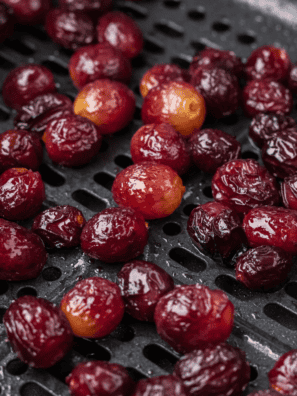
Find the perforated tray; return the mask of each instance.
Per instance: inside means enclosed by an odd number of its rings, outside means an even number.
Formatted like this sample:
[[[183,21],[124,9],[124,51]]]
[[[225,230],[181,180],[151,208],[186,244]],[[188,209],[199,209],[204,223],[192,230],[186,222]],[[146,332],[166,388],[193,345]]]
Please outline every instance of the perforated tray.
[[[297,17],[297,4],[285,1],[225,0],[143,0],[134,3],[129,1],[117,2],[115,7],[132,15],[142,28],[145,38],[145,48],[142,55],[133,60],[134,74],[130,86],[136,94],[137,108],[133,122],[128,127],[112,136],[105,138],[100,154],[89,165],[76,169],[67,169],[54,165],[46,155],[40,170],[46,186],[46,200],[43,209],[56,205],[69,204],[78,207],[84,214],[87,220],[104,208],[114,206],[110,189],[116,174],[132,163],[129,149],[131,136],[142,125],[140,117],[141,99],[138,87],[140,78],[147,69],[156,63],[173,62],[187,68],[193,55],[206,45],[234,51],[245,60],[254,48],[266,44],[279,45],[287,49],[293,62],[297,61],[295,32]],[[186,223],[191,210],[197,205],[211,200],[211,178],[196,169],[183,177],[187,189],[179,209],[166,219],[150,221],[150,234],[149,241],[142,258],[156,263],[172,275],[177,284],[203,283],[212,288],[220,288],[226,292],[236,308],[235,325],[229,341],[244,350],[252,367],[252,378],[245,394],[268,387],[267,374],[280,355],[293,348],[297,348],[297,272],[293,270],[286,285],[274,293],[254,293],[243,288],[235,279],[234,270],[223,266],[200,253],[192,244],[186,230]],[[156,333],[154,324],[141,323],[126,316],[116,331],[106,338],[94,341],[78,338],[71,353],[54,367],[48,370],[33,369],[19,361],[8,343],[2,320],[5,312],[12,300],[22,295],[29,294],[46,298],[58,304],[64,294],[80,279],[97,275],[114,281],[122,265],[113,265],[91,260],[79,248],[70,250],[58,250],[50,252],[46,266],[38,279],[24,282],[0,282],[0,396],[65,396],[69,394],[64,380],[76,363],[89,359],[99,359],[119,363],[127,367],[133,378],[137,379],[170,373],[179,356]],[[67,64],[71,53],[60,48],[51,42],[41,27],[19,27],[13,37],[0,46],[0,85],[11,69],[23,63],[34,62],[43,64],[53,70],[59,91],[74,99],[77,93],[68,76]],[[260,153],[249,141],[247,136],[249,121],[239,109],[236,114],[219,121],[207,122],[204,126],[216,127],[236,136],[242,145],[243,158],[255,158],[261,162]],[[0,97],[0,133],[13,127],[14,112],[7,108]],[[30,227],[32,222],[28,221],[20,224]]]

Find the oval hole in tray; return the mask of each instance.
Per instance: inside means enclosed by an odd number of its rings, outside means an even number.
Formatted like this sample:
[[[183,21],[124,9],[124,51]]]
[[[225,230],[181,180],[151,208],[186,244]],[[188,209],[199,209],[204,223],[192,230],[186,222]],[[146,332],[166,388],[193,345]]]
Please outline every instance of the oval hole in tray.
[[[0,323],[3,323],[3,318],[6,311],[6,308],[1,308],[0,306]]]
[[[164,20],[159,22],[154,25],[157,30],[166,35],[172,38],[179,38],[183,36],[184,32],[184,28],[174,22],[169,20]]]
[[[27,296],[27,295],[36,297],[37,296],[37,292],[35,288],[34,287],[26,286],[28,287],[23,287],[18,290],[17,295],[18,298],[23,296]]]
[[[54,187],[59,187],[65,184],[65,180],[63,176],[58,173],[54,170],[49,167],[49,166],[45,164],[41,164],[41,165],[38,170],[41,175],[43,181],[48,184]]]
[[[14,63],[13,63],[9,60],[0,55],[0,67],[1,69],[10,70],[16,67]]]
[[[50,393],[41,386],[38,384],[34,382],[26,382],[20,389],[20,395],[23,396],[54,396],[52,395],[54,394]]]
[[[206,268],[206,263],[202,259],[188,251],[182,248],[174,248],[169,251],[169,257],[187,269],[193,272],[201,272],[205,270]]]
[[[106,208],[106,203],[94,195],[89,192],[85,190],[77,190],[72,193],[72,198],[77,202],[94,212],[99,212]]]
[[[265,306],[263,310],[265,315],[288,329],[296,331],[297,329],[297,315],[288,309],[277,303],[270,303]]]
[[[291,297],[295,299],[297,299],[297,282],[291,282],[287,284],[285,288],[285,292]]]
[[[6,293],[8,291],[9,287],[9,283],[7,281],[1,280],[0,281],[0,295],[2,295]]]
[[[105,172],[98,172],[98,173],[94,175],[94,181],[98,184],[109,190],[111,190],[113,183],[115,178],[109,174]]]
[[[114,158],[114,163],[122,168],[126,168],[131,165],[133,165],[133,162],[131,158],[126,155],[119,155]]]
[[[56,61],[54,60],[47,60],[42,62],[42,65],[46,67],[52,71],[52,72],[62,76],[68,76],[69,73],[67,67],[62,65]]]
[[[230,294],[238,299],[243,301],[251,299],[254,295],[252,291],[249,290],[242,284],[234,278],[228,275],[220,275],[216,278],[215,283],[217,287],[218,287],[225,292]]]
[[[53,266],[45,268],[42,272],[42,276],[44,280],[49,281],[54,281],[60,278],[62,274],[61,270],[58,268]]]
[[[154,344],[148,344],[150,345],[146,345],[143,349],[143,355],[149,360],[164,370],[170,373],[172,373],[174,366],[177,362],[179,359],[172,354],[168,351],[158,345]]]
[[[205,10],[203,6],[199,7],[196,8],[198,9],[193,9],[188,11],[188,17],[193,20],[195,21],[199,21],[204,19],[206,15],[206,14]]]
[[[24,374],[27,370],[28,369],[28,365],[20,360],[21,359],[16,358],[16,359],[11,360],[7,363],[6,368],[9,374],[17,376]]]
[[[104,361],[108,361],[112,358],[108,350],[100,345],[95,341],[77,337],[75,337],[74,340],[74,345],[73,349],[80,354],[86,357],[87,356],[92,356],[93,359]]]
[[[72,360],[71,355],[69,352],[63,359],[59,361],[53,366],[47,369],[48,373],[49,373],[58,380],[62,382],[62,383],[66,383],[65,379],[71,372],[74,368],[75,364]]]
[[[148,377],[136,369],[132,367],[126,367],[126,369],[131,377],[135,382],[137,382],[142,379],[147,379]]]

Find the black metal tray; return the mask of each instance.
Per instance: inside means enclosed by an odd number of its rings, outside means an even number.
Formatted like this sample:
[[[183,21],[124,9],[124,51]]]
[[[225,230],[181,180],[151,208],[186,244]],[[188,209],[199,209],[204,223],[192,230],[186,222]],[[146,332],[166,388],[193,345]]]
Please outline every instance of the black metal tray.
[[[69,204],[78,207],[88,220],[98,211],[115,205],[112,199],[111,186],[116,174],[132,163],[129,150],[131,136],[142,124],[140,114],[142,101],[139,91],[139,80],[146,70],[156,63],[173,62],[187,68],[193,55],[206,46],[231,50],[245,60],[254,48],[266,44],[278,45],[287,49],[293,62],[297,62],[296,49],[297,3],[285,1],[224,0],[145,0],[134,2],[117,1],[115,7],[134,17],[141,27],[145,37],[145,48],[142,55],[133,60],[134,73],[130,86],[136,94],[137,108],[134,119],[127,128],[105,139],[99,155],[88,165],[75,169],[68,169],[54,165],[45,155],[40,171],[46,186],[46,200],[43,209],[56,205]],[[142,259],[154,262],[171,274],[178,284],[202,283],[212,288],[220,288],[226,292],[235,306],[235,327],[228,342],[243,349],[252,367],[252,377],[245,394],[268,387],[267,373],[281,354],[297,346],[297,274],[294,268],[286,285],[272,293],[258,293],[248,291],[237,282],[232,268],[225,267],[199,252],[192,244],[186,230],[186,225],[191,209],[197,205],[211,200],[211,177],[196,169],[183,177],[187,192],[175,213],[165,219],[150,221],[150,237]],[[21,295],[28,294],[46,298],[58,304],[64,294],[80,279],[97,275],[114,281],[122,265],[116,264],[106,264],[89,258],[78,249],[51,251],[46,265],[42,273],[37,279],[24,282],[0,282],[0,396],[65,396],[69,394],[64,380],[76,363],[89,359],[98,359],[120,363],[127,367],[133,378],[137,379],[171,373],[179,355],[157,336],[154,324],[141,323],[126,315],[117,330],[109,336],[100,340],[77,339],[71,353],[51,369],[39,370],[31,368],[19,361],[7,341],[2,318],[11,301]],[[18,65],[30,62],[42,63],[53,71],[59,90],[74,99],[77,93],[68,76],[67,66],[71,53],[53,44],[47,36],[42,27],[18,27],[12,38],[0,46],[0,86],[10,70]],[[248,127],[250,122],[239,109],[236,114],[219,121],[207,121],[206,125],[221,129],[235,136],[242,145],[243,158],[255,158],[261,162],[260,151],[248,140]],[[0,97],[0,133],[13,127],[14,111],[6,107]],[[30,227],[32,220],[20,224]],[[295,107],[292,116],[296,118]]]

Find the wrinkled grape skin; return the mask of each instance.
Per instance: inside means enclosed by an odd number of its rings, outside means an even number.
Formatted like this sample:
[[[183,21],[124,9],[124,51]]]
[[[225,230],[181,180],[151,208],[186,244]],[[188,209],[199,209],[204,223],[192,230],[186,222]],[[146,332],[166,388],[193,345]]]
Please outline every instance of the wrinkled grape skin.
[[[284,82],[287,78],[289,74],[291,67],[291,61],[289,55],[285,49],[279,48],[269,45],[264,45],[252,51],[246,62],[245,67],[245,72],[247,79],[252,79],[256,80],[269,79],[275,81],[280,81]]]
[[[145,73],[142,78],[140,82],[140,92],[143,97],[145,97],[151,89],[165,82],[172,81],[186,82],[190,79],[187,71],[174,64],[157,64],[152,67],[147,71]]]
[[[240,93],[239,85],[237,79],[226,70],[215,67],[204,66],[204,67],[197,68],[191,77],[191,84],[195,87],[197,91],[201,93],[205,101],[207,114],[218,119],[232,114],[236,111],[239,105]]]
[[[287,132],[285,133],[297,132],[297,127],[296,122],[292,117],[286,116],[282,114],[264,113],[259,113],[253,118],[249,128],[249,135],[256,145],[262,147],[267,140],[277,135],[280,130]]]
[[[82,11],[86,13],[95,20],[99,17],[98,16],[106,12],[110,9],[112,4],[112,0],[59,0],[59,5],[62,9],[66,9],[72,11]]]
[[[40,174],[24,168],[11,168],[3,172],[0,178],[0,216],[8,220],[23,220],[35,215],[40,209],[45,198],[45,188]]]
[[[237,77],[241,77],[243,70],[243,64],[240,58],[236,56],[233,51],[222,50],[206,47],[206,48],[194,56],[189,68],[189,72],[193,75],[196,69],[202,66],[203,67],[207,66],[211,67],[215,67],[227,70],[231,74],[235,75]]]
[[[293,349],[288,352],[282,355],[275,364],[273,368],[269,371],[268,375],[270,386],[281,395],[290,396],[297,396],[297,349]]]
[[[195,130],[189,140],[189,146],[193,162],[202,171],[209,173],[215,173],[218,168],[228,161],[239,158],[241,154],[241,147],[239,142],[232,136],[218,129],[204,129],[200,130]]]
[[[143,215],[145,219],[153,219],[165,217],[174,212],[180,204],[185,190],[181,179],[175,171],[168,166],[151,162],[144,162],[132,165],[121,171],[115,178],[112,188],[113,199],[119,206],[132,207]]]
[[[208,347],[203,350],[195,350],[185,355],[176,363],[173,374],[180,378],[183,383],[188,396],[202,396],[206,395],[219,396],[236,396],[241,394],[248,384],[250,377],[250,366],[246,360],[245,353],[238,348],[224,343],[212,347]]]
[[[68,205],[64,205],[47,209],[35,217],[32,227],[32,231],[38,235],[49,248],[68,248],[78,246],[80,243],[80,236],[83,228],[86,222],[81,211],[74,207]]]
[[[19,110],[30,101],[41,94],[55,92],[56,88],[53,74],[50,70],[43,66],[38,64],[29,64],[20,66],[12,70],[5,79],[3,84],[2,91],[3,99],[6,105],[17,110]]]
[[[247,395],[250,396],[279,396],[279,393],[276,392],[270,389],[266,389],[268,390],[262,390],[253,392]]]
[[[43,23],[46,15],[51,7],[51,0],[0,0],[13,9],[17,22],[21,24],[28,25],[33,25]]]
[[[16,128],[20,129],[24,129],[37,134],[41,138],[45,130],[48,123],[60,116],[61,111],[67,111],[72,113],[72,109],[73,105],[71,100],[66,96],[62,94],[56,93],[49,93],[38,96],[31,101],[26,105],[21,108],[18,113],[14,120],[14,124]]]
[[[219,290],[211,290],[206,286],[197,284],[191,285],[178,286],[161,298],[156,307],[154,317],[158,334],[179,353],[188,353],[195,349],[201,349],[207,346],[218,344],[226,340],[230,335],[233,325],[233,321],[234,307],[227,297],[225,293]]]
[[[36,234],[17,224],[0,218],[0,279],[10,281],[21,281],[36,278],[40,273],[46,262],[47,254],[43,242]]]
[[[78,116],[74,114],[66,114],[52,121],[48,124],[45,132],[43,138],[48,155],[52,161],[64,166],[71,167],[84,165],[90,162],[94,156],[98,154],[102,143],[102,136],[99,128],[86,118]]]
[[[156,376],[152,378],[143,379],[137,382],[135,392],[131,395],[134,396],[187,396],[185,389],[180,379],[172,375],[165,375],[161,376]]]
[[[238,258],[236,264],[236,279],[244,284],[248,288],[252,290],[268,290],[277,287],[285,281],[292,266],[292,256],[284,251],[276,247],[263,245],[249,250]]]
[[[290,91],[279,82],[267,80],[250,80],[243,90],[243,109],[248,117],[253,117],[260,113],[266,112],[279,113],[287,115],[292,111],[293,105],[293,99]]]
[[[0,43],[2,43],[7,38],[11,36],[12,36],[14,30],[15,18],[14,13],[11,7],[9,7],[1,2],[0,5]]]
[[[296,94],[297,92],[297,63],[295,63],[292,67],[289,74],[287,81],[287,85],[290,90],[293,94]]]
[[[91,257],[110,263],[117,262],[124,262],[132,259],[143,253],[144,248],[147,243],[148,237],[148,231],[143,216],[138,212],[131,208],[121,208],[116,207],[105,209],[91,218],[86,224],[81,235],[81,247],[83,251]]]
[[[43,156],[43,149],[39,138],[28,132],[23,130],[8,130],[0,135],[0,173],[10,168],[22,167],[36,171],[41,164]]]
[[[5,313],[3,320],[7,332],[8,338],[14,350],[22,361],[35,368],[47,368],[52,366],[58,361],[64,357],[71,348],[73,343],[73,335],[69,324],[61,310],[45,299],[31,296],[22,296],[13,302]]]
[[[171,276],[164,270],[153,263],[141,260],[134,260],[125,264],[117,275],[118,282],[125,305],[126,312],[136,319],[143,321],[154,321],[154,313],[156,305],[160,298],[161,297],[174,288],[174,282]]]
[[[266,141],[262,148],[262,156],[263,162],[268,171],[276,177],[283,178],[293,175],[297,172],[297,131],[279,131],[277,134]]]
[[[171,125],[163,123],[161,124],[148,124],[141,127],[136,131],[131,140],[130,149],[132,159],[135,164],[144,161],[154,161],[154,162],[170,166],[174,170],[180,175],[184,174],[189,169],[191,161],[188,148],[184,139]]]
[[[135,384],[124,367],[118,364],[100,361],[87,361],[89,362],[78,363],[68,376],[66,380],[71,396],[86,396],[90,395],[111,396],[130,396],[135,386]]]
[[[63,296],[60,307],[66,316],[71,326],[73,332],[77,337],[97,338],[101,338],[111,333],[119,324],[124,314],[124,305],[118,285],[106,279],[98,277],[91,277],[78,282],[70,291]]]
[[[47,14],[45,28],[47,33],[52,40],[52,41],[65,48],[75,50],[81,47],[91,44],[95,38],[95,27],[90,17],[82,12],[75,12],[54,8]]]
[[[96,80],[84,86],[77,96],[74,103],[74,113],[87,118],[100,128],[100,132],[103,134],[112,134],[124,128],[132,121],[135,109],[135,97],[132,91],[125,85],[118,81],[107,79],[99,79],[101,80]]]
[[[76,51],[69,60],[69,73],[74,85],[79,89],[82,89],[85,85],[98,79],[104,79],[106,78],[119,81],[123,83],[128,84],[130,81],[132,73],[132,68],[129,59],[124,56],[121,51],[113,47],[107,43],[100,43],[98,44],[88,45]]]
[[[263,167],[259,163],[252,159],[236,159],[228,162],[218,169],[212,179],[212,193],[215,200],[231,207],[239,213],[246,214],[251,208],[266,205],[278,205],[280,198],[278,188],[275,178]]]
[[[142,31],[133,18],[122,12],[118,11],[114,11],[104,14],[98,21],[97,28],[97,39],[100,44],[106,42],[118,49],[128,58],[132,58],[140,54],[143,48],[143,38]]]
[[[237,213],[225,205],[213,201],[200,205],[193,209],[188,220],[187,226],[187,230],[192,240],[199,250],[208,252],[212,255],[218,252],[224,259],[236,253],[246,242],[246,238],[242,228],[240,219]]]
[[[297,210],[297,176],[296,174],[291,176],[284,179],[283,183],[281,183],[281,195],[283,203],[285,207],[290,209]]]
[[[263,245],[266,245],[278,247],[293,255],[297,254],[297,212],[292,210],[279,207],[267,206],[252,209],[243,219],[243,227],[251,247],[255,247]]]

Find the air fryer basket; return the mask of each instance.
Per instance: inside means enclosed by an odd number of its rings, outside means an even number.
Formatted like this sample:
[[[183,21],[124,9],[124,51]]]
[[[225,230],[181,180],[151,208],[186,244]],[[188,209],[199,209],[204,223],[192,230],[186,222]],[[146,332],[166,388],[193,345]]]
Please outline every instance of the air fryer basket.
[[[280,1],[218,0],[148,0],[133,2],[124,1],[115,3],[115,8],[125,12],[134,17],[141,27],[145,37],[145,48],[142,55],[133,60],[134,73],[130,86],[136,94],[137,107],[134,119],[128,127],[112,136],[105,138],[99,155],[88,165],[74,169],[63,168],[52,163],[46,155],[40,170],[46,187],[46,199],[43,209],[56,205],[69,204],[78,207],[88,220],[96,213],[107,207],[115,206],[111,192],[111,186],[116,174],[132,163],[130,155],[130,138],[142,124],[140,114],[142,101],[138,88],[140,78],[148,68],[157,63],[172,62],[187,68],[193,55],[207,45],[216,48],[232,50],[245,60],[254,48],[266,44],[278,45],[286,48],[293,62],[297,61],[296,50],[297,3],[282,2],[284,8],[278,8]],[[177,284],[203,283],[211,288],[219,288],[225,291],[235,306],[235,325],[229,342],[245,351],[252,368],[252,377],[245,394],[268,387],[267,374],[280,355],[293,348],[297,348],[297,274],[294,268],[287,283],[277,291],[269,293],[249,292],[237,282],[232,268],[224,266],[199,252],[192,244],[186,230],[186,223],[191,210],[197,205],[211,200],[211,177],[196,169],[183,177],[186,188],[186,193],[179,208],[170,216],[164,219],[150,221],[150,238],[142,258],[157,264],[173,276]],[[109,336],[100,340],[76,339],[74,348],[63,360],[48,370],[33,369],[20,361],[12,351],[6,335],[2,321],[5,311],[13,300],[22,295],[29,294],[48,299],[58,305],[65,292],[72,288],[78,280],[91,276],[100,276],[115,281],[122,264],[108,264],[88,258],[78,247],[70,250],[62,249],[49,252],[49,257],[43,272],[37,279],[24,282],[10,282],[0,281],[0,396],[67,396],[69,392],[64,380],[76,363],[89,359],[96,359],[119,363],[127,367],[132,377],[137,379],[171,373],[179,355],[157,336],[154,324],[139,322],[126,315],[117,329]],[[71,52],[56,46],[47,36],[42,27],[18,27],[13,36],[0,46],[0,86],[11,69],[21,64],[32,62],[43,64],[53,71],[59,91],[74,99],[77,93],[70,80],[67,67]],[[219,121],[208,121],[205,125],[215,127],[236,136],[242,145],[243,158],[255,158],[261,162],[260,151],[248,140],[248,127],[250,122],[239,109],[236,114]],[[15,113],[6,107],[0,97],[0,132],[12,128]],[[20,223],[30,228],[32,220]]]

